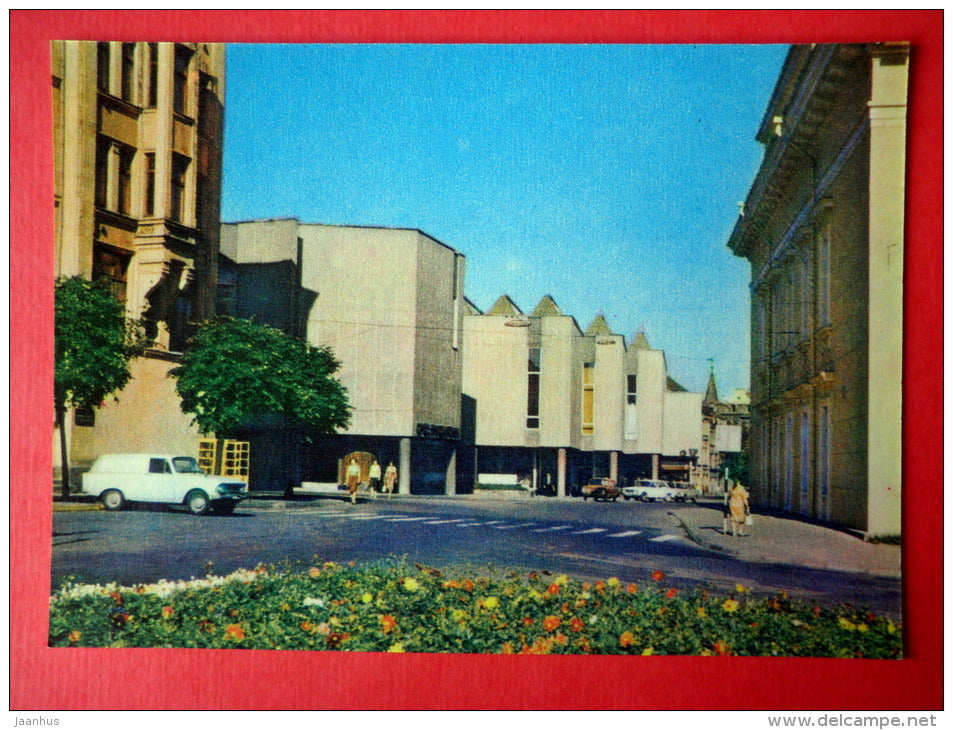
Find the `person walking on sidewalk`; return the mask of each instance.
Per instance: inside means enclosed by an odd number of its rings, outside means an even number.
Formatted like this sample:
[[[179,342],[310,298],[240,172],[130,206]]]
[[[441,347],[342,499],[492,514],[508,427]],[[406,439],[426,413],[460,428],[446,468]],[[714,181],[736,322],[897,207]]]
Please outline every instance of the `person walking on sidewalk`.
[[[384,480],[384,493],[391,497],[392,495],[397,481],[398,475],[397,469],[391,461],[385,471]]]
[[[729,493],[728,506],[729,506],[732,532],[733,536],[743,536],[747,515],[749,514],[750,508],[747,490],[742,486],[740,482],[736,482]]]
[[[356,496],[358,487],[358,483],[360,475],[360,468],[356,460],[352,458],[346,470],[346,483],[348,492],[349,492],[352,504],[356,502]]]

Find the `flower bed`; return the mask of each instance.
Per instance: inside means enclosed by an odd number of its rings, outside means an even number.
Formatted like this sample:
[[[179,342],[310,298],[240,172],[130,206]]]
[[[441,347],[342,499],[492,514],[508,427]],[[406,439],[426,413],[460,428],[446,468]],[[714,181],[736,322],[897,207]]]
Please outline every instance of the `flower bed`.
[[[425,567],[399,564],[354,568],[326,562],[301,572],[290,568],[242,570],[230,575],[130,587],[67,584],[50,599],[50,646],[181,647],[475,653],[804,656],[899,658],[902,652],[900,626],[889,619],[847,607],[831,610],[792,601],[784,594],[769,598],[755,598],[740,584],[732,596],[718,596],[701,589],[688,592],[667,585],[664,574],[656,570],[649,584],[627,584],[613,578],[591,584],[545,573],[509,574],[502,578],[450,575]]]

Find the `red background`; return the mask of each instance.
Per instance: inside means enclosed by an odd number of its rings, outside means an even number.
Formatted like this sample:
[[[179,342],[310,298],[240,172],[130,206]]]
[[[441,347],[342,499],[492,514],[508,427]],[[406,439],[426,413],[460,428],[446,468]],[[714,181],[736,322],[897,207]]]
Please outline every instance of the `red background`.
[[[942,11],[854,11],[230,11],[10,11],[11,129],[11,404],[11,557],[10,700],[12,710],[123,709],[588,709],[928,710],[942,708],[942,236]],[[907,658],[901,661],[674,657],[573,657],[406,655],[227,650],[51,649],[46,646],[51,524],[50,492],[53,251],[50,39],[238,42],[579,42],[600,43],[819,42],[910,41],[912,45],[907,186],[904,413],[904,573]],[[744,690],[726,697],[725,679]]]

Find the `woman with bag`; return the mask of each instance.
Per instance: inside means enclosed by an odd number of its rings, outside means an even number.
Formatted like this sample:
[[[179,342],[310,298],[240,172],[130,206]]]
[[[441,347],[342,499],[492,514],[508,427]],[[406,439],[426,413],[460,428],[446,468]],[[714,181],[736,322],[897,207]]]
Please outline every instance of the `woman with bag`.
[[[732,532],[733,536],[743,536],[746,521],[750,512],[750,508],[747,490],[742,486],[740,482],[736,482],[729,495],[729,507],[731,518]]]

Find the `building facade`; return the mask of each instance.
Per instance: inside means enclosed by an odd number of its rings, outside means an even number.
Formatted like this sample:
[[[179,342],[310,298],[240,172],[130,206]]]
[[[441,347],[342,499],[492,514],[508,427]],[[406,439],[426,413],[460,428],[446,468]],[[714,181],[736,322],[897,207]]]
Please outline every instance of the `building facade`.
[[[316,345],[330,347],[342,364],[338,377],[347,390],[354,411],[349,428],[333,436],[314,436],[305,429],[276,433],[274,424],[250,424],[241,435],[252,443],[250,485],[258,489],[285,489],[305,483],[340,484],[342,463],[352,454],[368,455],[386,467],[390,461],[397,467],[399,492],[452,494],[473,480],[466,473],[472,461],[467,452],[467,408],[461,393],[465,256],[419,230],[305,224],[291,218],[222,224],[220,298],[222,311],[276,327]]]
[[[727,485],[725,479],[741,479],[743,467],[736,461],[748,452],[748,435],[750,428],[750,391],[743,389],[735,389],[730,397],[723,401],[719,397],[714,371],[712,368],[702,406],[703,421],[702,430],[702,441],[697,461],[693,469],[693,481],[704,494],[721,494]]]
[[[854,45],[803,45],[791,47],[756,138],[764,145],[764,158],[728,244],[732,252],[751,261],[751,476],[753,496],[759,502],[848,526],[872,536],[900,535],[901,451],[902,299],[905,142],[909,47],[905,44],[858,44]]]
[[[131,364],[132,380],[122,392],[94,411],[72,413],[68,420],[71,463],[80,471],[105,451],[167,451],[196,454],[198,434],[180,410],[173,380],[166,378],[190,334],[190,323],[214,314],[222,160],[225,52],[223,44],[56,41],[51,45],[54,136],[55,275],[107,279],[130,317],[144,317],[155,345]]]
[[[638,477],[689,479],[691,463],[701,443],[701,395],[687,392],[668,377],[663,351],[652,350],[643,332],[627,344],[624,336],[612,332],[602,315],[596,317],[583,333],[574,317],[564,314],[549,295],[543,298],[529,316],[504,294],[485,314],[469,303],[464,322],[463,392],[476,402],[477,475],[481,485],[504,485],[526,480],[540,492],[562,496],[573,494],[592,478],[607,477],[625,484]]]

